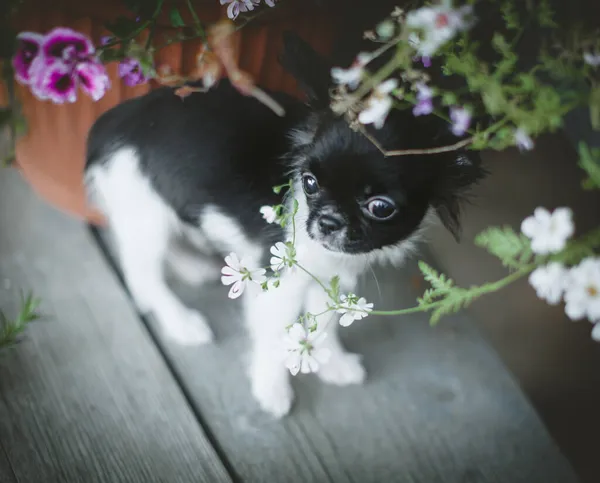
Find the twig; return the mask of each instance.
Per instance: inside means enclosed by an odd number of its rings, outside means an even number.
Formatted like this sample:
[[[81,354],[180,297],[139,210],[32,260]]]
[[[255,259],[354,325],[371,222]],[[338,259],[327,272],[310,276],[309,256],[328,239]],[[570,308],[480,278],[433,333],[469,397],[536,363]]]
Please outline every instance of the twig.
[[[365,128],[361,125],[359,128],[362,133],[385,157],[389,157],[413,155],[435,154],[449,152],[457,150],[470,144],[473,142],[474,138],[470,137],[454,144],[435,148],[414,149],[404,150],[393,150],[389,151],[385,150],[377,140],[367,132]]]
[[[205,30],[191,2],[191,0],[186,0],[188,8],[192,16],[194,23],[196,27],[195,29],[197,34],[202,37],[204,42],[206,42],[206,35]]]
[[[160,14],[164,0],[159,0],[157,4],[156,10],[154,12],[151,20],[149,34],[145,46],[146,52],[150,48],[152,39],[153,37],[157,22],[158,16]]]

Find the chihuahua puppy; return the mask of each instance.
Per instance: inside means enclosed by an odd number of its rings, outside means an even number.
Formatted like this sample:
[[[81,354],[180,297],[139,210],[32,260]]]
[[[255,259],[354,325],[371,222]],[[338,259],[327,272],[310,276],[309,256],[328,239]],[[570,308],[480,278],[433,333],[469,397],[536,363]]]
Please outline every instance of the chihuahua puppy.
[[[235,252],[250,269],[269,266],[270,247],[291,237],[290,229],[266,223],[260,213],[261,206],[298,202],[295,237],[298,263],[325,282],[338,275],[342,292],[353,292],[360,274],[373,262],[400,263],[412,248],[429,213],[435,213],[454,235],[458,235],[460,202],[468,188],[485,174],[473,152],[463,150],[424,156],[385,157],[372,142],[329,109],[330,65],[308,45],[292,34],[286,34],[281,64],[294,76],[308,97],[307,104],[281,93],[270,93],[287,111],[282,119],[253,98],[241,95],[225,79],[206,93],[195,93],[181,100],[170,88],[160,88],[144,96],[124,102],[102,115],[88,133],[86,183],[93,201],[105,214],[116,243],[124,276],[134,300],[141,312],[152,312],[167,335],[182,344],[202,344],[213,340],[208,322],[202,314],[185,306],[166,285],[163,263],[168,262],[186,279],[219,279],[220,267],[211,260]],[[287,326],[294,323],[303,310],[315,314],[325,311],[329,298],[310,276],[298,269],[287,269],[282,274],[279,288],[263,291],[258,284],[250,284],[242,296],[244,317],[253,345],[249,369],[252,393],[262,408],[278,418],[289,412],[293,399],[282,341]],[[457,142],[445,122],[432,118],[414,118],[409,111],[392,111],[382,129],[368,131],[387,149],[433,147]],[[366,376],[358,355],[345,352],[337,336],[335,314],[329,313],[318,320],[328,333],[323,342],[332,355],[316,374],[325,382],[340,385],[361,383]],[[274,193],[273,187],[286,183],[292,177],[293,198]],[[194,244],[195,257],[175,246],[182,237]]]

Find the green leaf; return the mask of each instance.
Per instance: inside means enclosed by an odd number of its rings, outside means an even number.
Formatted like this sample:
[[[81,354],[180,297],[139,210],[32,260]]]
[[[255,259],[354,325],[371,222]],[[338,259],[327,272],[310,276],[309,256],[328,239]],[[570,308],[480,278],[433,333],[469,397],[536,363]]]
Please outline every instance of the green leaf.
[[[537,5],[538,18],[540,25],[545,27],[554,28],[558,26],[554,19],[555,14],[549,4],[548,0],[541,0],[538,6]]]
[[[500,259],[503,265],[512,268],[518,268],[530,261],[532,256],[529,239],[522,234],[518,234],[510,226],[490,227],[475,237],[475,244],[480,247],[484,248],[491,254]]]
[[[584,182],[583,187],[586,189],[600,189],[600,149],[596,148],[597,149],[590,150],[589,146],[585,142],[581,141],[578,146],[579,154],[579,166],[587,173],[588,177]]]
[[[41,301],[30,293],[28,296],[21,295],[21,308],[16,318],[11,320],[0,310],[0,348],[10,347],[17,342],[18,338],[26,329],[29,324],[39,319],[41,315],[36,311]]]
[[[600,130],[600,86],[595,86],[591,91],[589,100],[590,118],[591,123],[594,130]]]
[[[141,24],[132,19],[123,16],[119,16],[115,21],[111,22],[106,22],[105,27],[116,37],[120,39],[124,39],[129,37],[133,35],[139,29],[145,28],[148,24],[148,21]]]
[[[102,63],[108,63],[122,60],[126,57],[123,49],[108,48],[100,51],[99,57]]]
[[[418,265],[426,281],[430,283],[435,291],[442,293],[449,291],[453,287],[454,283],[452,279],[447,278],[444,274],[440,274],[434,269],[426,263],[422,261],[419,261]]]
[[[169,13],[170,22],[173,27],[181,27],[185,26],[185,23],[177,7],[172,7]]]
[[[332,299],[336,302],[339,300],[340,290],[340,280],[339,276],[334,276],[330,281],[330,287],[329,294]]]
[[[456,95],[452,92],[444,92],[442,95],[442,104],[445,106],[450,106],[455,105],[458,103],[458,99]]]
[[[13,113],[12,109],[8,108],[0,108],[0,128],[1,128],[11,123],[13,117]]]

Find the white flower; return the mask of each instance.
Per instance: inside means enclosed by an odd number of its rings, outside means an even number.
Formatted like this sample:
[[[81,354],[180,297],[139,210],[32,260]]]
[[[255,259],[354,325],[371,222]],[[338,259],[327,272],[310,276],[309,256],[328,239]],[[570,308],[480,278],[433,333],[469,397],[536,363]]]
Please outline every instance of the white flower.
[[[565,311],[568,317],[573,320],[579,320],[586,317],[592,322],[596,322],[600,321],[600,257],[584,259],[581,263],[570,270],[568,281],[565,288]],[[600,329],[593,328],[596,331]]]
[[[286,348],[288,354],[285,363],[291,374],[295,376],[299,372],[305,373],[316,372],[319,370],[320,364],[325,364],[331,355],[329,349],[325,348],[319,348],[318,346],[325,338],[327,334],[323,332],[320,333],[316,331],[310,332],[301,323],[295,323],[290,327],[284,341]]]
[[[227,296],[232,299],[238,298],[244,291],[248,281],[254,282],[260,285],[266,281],[265,269],[249,270],[243,260],[240,260],[234,252],[225,257],[226,266],[222,268],[221,273],[222,273],[221,282],[225,285],[232,285]]]
[[[528,151],[534,149],[534,142],[525,130],[521,128],[517,128],[514,133],[514,138],[516,146],[518,147],[520,151],[526,150]]]
[[[343,314],[339,321],[340,325],[346,327],[352,324],[354,320],[360,320],[368,316],[373,309],[373,303],[368,303],[364,297],[359,298],[355,295],[351,293],[347,295],[341,295],[340,299],[341,301],[340,308],[336,309],[338,313]]]
[[[534,210],[534,215],[527,218],[522,222],[521,227],[522,233],[532,240],[531,247],[534,253],[542,255],[559,252],[566,246],[567,239],[573,235],[574,231],[574,224],[572,220],[572,211],[567,207],[558,208],[551,213],[543,207],[539,207]]]
[[[591,66],[595,67],[600,66],[600,54],[598,53],[585,52],[583,56],[585,63],[586,63]]]
[[[471,122],[472,117],[470,112],[468,109],[461,107],[452,107],[450,111],[450,117],[452,121],[452,131],[455,136],[461,136],[465,134],[469,127]]]
[[[276,222],[278,216],[276,210],[271,206],[265,205],[260,208],[260,212],[267,223],[271,224]]]
[[[529,277],[529,282],[535,290],[539,298],[546,301],[551,305],[557,305],[561,300],[565,286],[565,280],[568,274],[567,270],[561,263],[555,262],[551,262],[545,266],[539,267],[533,271]]]
[[[378,130],[382,127],[392,106],[393,101],[389,93],[398,87],[398,81],[395,79],[388,79],[375,88],[371,96],[369,97],[366,109],[361,112],[358,117],[359,122],[363,124],[373,124]]]
[[[331,76],[335,83],[347,86],[352,89],[356,89],[362,78],[364,73],[364,67],[369,63],[372,58],[371,54],[364,52],[360,52],[353,63],[347,70],[339,67],[333,67],[331,70]]]
[[[271,247],[270,252],[272,256],[270,260],[271,269],[275,272],[280,270],[284,268],[285,266],[289,266],[294,259],[291,247],[282,242],[278,242],[273,246]]]
[[[261,0],[220,0],[220,5],[229,4],[227,11],[227,15],[230,19],[235,20],[239,14],[239,13],[253,10],[255,6],[259,4]]]
[[[406,18],[406,23],[408,27],[422,30],[422,37],[411,36],[408,41],[416,48],[420,55],[428,57],[432,55],[444,44],[454,37],[458,31],[468,29],[472,24],[465,19],[472,13],[472,8],[469,4],[456,9],[452,8],[452,0],[443,0],[438,6],[432,7],[425,7],[409,12]]]

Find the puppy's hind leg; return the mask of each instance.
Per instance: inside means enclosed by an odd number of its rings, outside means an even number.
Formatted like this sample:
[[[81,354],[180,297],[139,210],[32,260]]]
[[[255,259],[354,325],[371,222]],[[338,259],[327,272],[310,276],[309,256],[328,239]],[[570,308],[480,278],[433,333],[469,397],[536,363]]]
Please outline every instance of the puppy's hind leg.
[[[210,248],[208,241],[204,239],[198,229],[186,226],[182,227],[181,234],[173,239],[170,244],[166,259],[168,266],[177,278],[190,285],[199,285],[208,282],[213,282],[220,279],[220,271],[222,264],[217,263],[214,254]],[[192,233],[196,239],[190,240]]]
[[[124,276],[129,289],[140,310],[153,313],[167,336],[182,344],[200,344],[208,342],[214,337],[205,319],[200,313],[185,306],[176,296],[167,285],[164,274],[164,262],[171,236],[178,223],[176,216],[157,194],[139,171],[136,153],[130,150],[123,150],[116,153],[105,165],[96,167],[93,176],[94,189],[101,198],[101,206],[107,217],[116,242]]]

